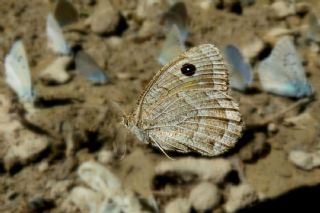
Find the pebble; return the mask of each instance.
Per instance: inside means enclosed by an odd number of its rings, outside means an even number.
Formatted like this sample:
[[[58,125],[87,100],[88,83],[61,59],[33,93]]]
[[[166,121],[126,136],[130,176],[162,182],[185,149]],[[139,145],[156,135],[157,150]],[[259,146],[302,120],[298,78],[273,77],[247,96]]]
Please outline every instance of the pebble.
[[[167,213],[189,213],[191,209],[191,205],[188,199],[184,198],[177,198],[166,204],[164,212]]]
[[[273,28],[266,33],[263,37],[263,41],[266,43],[271,44],[273,47],[279,39],[280,38],[283,36],[290,35],[292,35],[298,31],[294,30],[290,30],[286,28],[276,27],[277,28]]]
[[[229,195],[225,204],[223,207],[226,212],[229,213],[233,213],[245,207],[250,205],[259,200],[259,197],[257,193],[254,188],[250,185],[246,183],[244,183],[237,186],[233,186],[230,188]]]
[[[21,130],[18,135],[17,137],[11,139],[14,141],[10,141],[10,146],[4,157],[4,162],[5,168],[8,172],[9,171],[16,165],[24,165],[34,160],[49,147],[50,143],[48,138],[44,136],[35,134],[34,133],[27,130]]]
[[[198,159],[192,158],[186,157],[188,158],[183,158],[173,161],[164,161],[157,165],[155,169],[156,175],[163,176],[167,174],[176,174],[180,178],[185,181],[190,181],[194,178],[198,178],[200,180],[209,180],[215,183],[221,183],[224,179],[227,174],[232,170],[232,166],[231,162],[225,159],[220,158],[214,159]]]
[[[201,213],[202,212],[206,212],[212,209],[215,209],[219,204],[221,199],[221,195],[219,190],[217,186],[211,183],[205,182],[203,182],[193,188],[190,193],[189,200],[192,206],[196,211],[197,212]]]
[[[274,17],[280,19],[284,18],[290,15],[294,15],[295,13],[295,9],[294,4],[285,2],[286,1],[276,1],[272,4],[271,5],[272,10],[273,8],[274,13]]]
[[[69,56],[63,56],[59,57],[46,67],[40,74],[39,78],[46,84],[63,84],[69,81],[71,77],[69,73],[66,70],[67,68],[70,64],[72,60],[73,59]]]
[[[46,161],[41,162],[38,166],[39,173],[40,172],[42,173],[48,170],[49,166],[48,162]]]
[[[95,6],[95,10],[90,18],[91,31],[97,34],[107,34],[111,33],[115,31],[119,23],[120,19],[120,14],[118,10],[114,7],[112,5],[109,1],[105,0],[106,1],[101,1]]]
[[[294,150],[289,153],[289,160],[295,165],[299,168],[305,170],[311,170],[317,167],[320,167],[320,151],[310,152],[309,153],[301,150]]]
[[[99,152],[98,155],[98,161],[103,164],[107,164],[111,163],[114,158],[114,155],[112,151],[104,150],[103,150]]]
[[[252,41],[242,48],[242,52],[244,56],[244,58],[248,59],[251,62],[259,56],[259,55],[264,49],[266,45],[265,44],[260,38],[256,38],[252,40]]]

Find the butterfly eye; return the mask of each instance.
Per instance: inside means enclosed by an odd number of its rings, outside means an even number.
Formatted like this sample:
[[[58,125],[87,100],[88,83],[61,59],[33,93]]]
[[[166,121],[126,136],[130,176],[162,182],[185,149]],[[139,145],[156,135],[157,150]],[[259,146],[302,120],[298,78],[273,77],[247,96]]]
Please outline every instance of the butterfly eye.
[[[185,64],[183,64],[181,68],[181,73],[187,76],[191,76],[195,74],[196,70],[196,69],[195,65],[187,63]]]

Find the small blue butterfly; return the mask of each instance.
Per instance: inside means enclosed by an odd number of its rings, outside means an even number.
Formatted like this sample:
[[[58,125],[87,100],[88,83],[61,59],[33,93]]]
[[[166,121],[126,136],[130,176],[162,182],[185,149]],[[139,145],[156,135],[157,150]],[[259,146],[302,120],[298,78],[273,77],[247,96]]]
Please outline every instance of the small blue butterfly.
[[[108,82],[108,79],[104,72],[97,64],[88,54],[83,51],[78,51],[75,56],[75,65],[77,70],[79,74],[84,76],[87,79],[95,84],[104,84]]]
[[[270,55],[264,60],[260,64],[258,70],[259,76],[261,83],[263,89],[268,92],[283,96],[296,98],[300,98],[304,96],[310,96],[313,92],[311,85],[307,81],[306,75],[300,59],[292,40],[289,36],[284,36],[277,42]]]
[[[253,78],[253,74],[252,69],[250,64],[245,61],[243,56],[240,51],[237,47],[231,44],[228,44],[224,49],[224,51],[225,57],[231,69],[230,82],[231,87],[238,90],[243,91],[252,83]]]
[[[16,40],[12,46],[10,52],[6,55],[5,60],[5,72],[6,82],[14,91],[18,96],[21,101],[26,102],[33,102],[35,98],[35,92],[32,87],[31,77],[30,72],[27,56],[22,40]]]

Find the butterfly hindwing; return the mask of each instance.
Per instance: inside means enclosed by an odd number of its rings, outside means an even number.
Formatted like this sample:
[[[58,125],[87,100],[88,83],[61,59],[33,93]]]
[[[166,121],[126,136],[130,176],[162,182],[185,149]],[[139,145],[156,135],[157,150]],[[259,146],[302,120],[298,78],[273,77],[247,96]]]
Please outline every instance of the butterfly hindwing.
[[[241,91],[244,91],[252,82],[253,78],[252,69],[250,65],[245,60],[239,49],[236,46],[232,45],[227,45],[225,48],[224,53],[227,61],[230,67],[230,73],[231,71],[230,78],[230,86]]]

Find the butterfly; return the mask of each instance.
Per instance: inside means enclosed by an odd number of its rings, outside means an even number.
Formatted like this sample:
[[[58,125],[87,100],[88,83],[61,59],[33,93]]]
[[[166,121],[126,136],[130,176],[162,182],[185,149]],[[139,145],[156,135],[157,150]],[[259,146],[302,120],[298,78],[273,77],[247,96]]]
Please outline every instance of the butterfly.
[[[168,11],[163,14],[162,17],[162,22],[164,23],[164,27],[167,32],[171,31],[173,25],[176,25],[178,29],[180,38],[183,43],[187,40],[188,35],[187,22],[188,16],[186,7],[184,3],[182,2],[177,2],[171,6]]]
[[[162,65],[164,65],[171,61],[173,59],[180,54],[186,51],[186,48],[180,36],[178,28],[176,25],[173,25],[171,29],[167,35],[162,47],[162,49],[158,59],[158,62]]]
[[[75,55],[75,62],[76,68],[78,72],[89,80],[96,84],[103,84],[107,83],[108,80],[106,75],[105,75],[103,71],[92,58],[88,54],[83,51],[78,51]]]
[[[6,56],[4,66],[5,64],[5,78],[6,82],[18,96],[21,101],[26,102],[33,102],[35,98],[35,93],[32,87],[30,72],[27,56],[22,40],[19,39],[14,42],[9,52]]]
[[[251,65],[245,61],[245,60],[239,49],[235,46],[230,44],[225,47],[224,52],[225,57],[231,69],[230,80],[230,84],[232,88],[242,91],[245,91],[248,86],[252,83],[253,78]]]
[[[50,49],[51,48],[54,53],[64,55],[69,55],[71,51],[71,50],[65,39],[61,28],[59,24],[56,20],[52,14],[48,14],[47,18],[46,29],[48,41],[48,45]]]
[[[175,151],[183,153],[195,152],[208,156],[215,156],[223,153],[234,147],[241,134],[244,127],[238,104],[232,98],[229,94],[228,77],[228,71],[226,67],[222,56],[217,47],[211,44],[204,44],[193,48],[179,55],[170,63],[164,66],[152,79],[141,96],[136,109],[129,116],[124,116],[123,123],[130,131],[136,135],[139,140],[157,147],[166,155],[166,151]]]
[[[307,81],[306,75],[300,59],[292,40],[289,36],[285,36],[281,38],[277,42],[270,55],[264,60],[260,64],[258,68],[259,77],[261,82],[262,88],[266,91],[279,95],[283,96],[296,98],[300,98],[304,96],[310,96],[313,92],[311,85]]]

